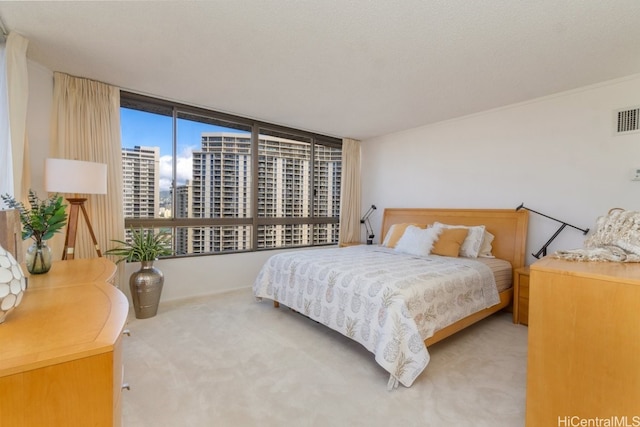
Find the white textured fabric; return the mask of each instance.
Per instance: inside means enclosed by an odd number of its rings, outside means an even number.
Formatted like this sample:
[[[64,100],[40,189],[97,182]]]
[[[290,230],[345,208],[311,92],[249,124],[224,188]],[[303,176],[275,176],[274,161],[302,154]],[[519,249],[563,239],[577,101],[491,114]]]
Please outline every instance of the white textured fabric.
[[[485,231],[485,225],[477,226],[472,226],[456,225],[444,224],[436,221],[432,227],[453,228],[463,228],[468,229],[468,234],[460,248],[459,255],[463,257],[474,258],[478,257]]]
[[[359,242],[361,237],[361,226],[360,222],[361,208],[361,190],[360,175],[361,171],[360,148],[360,141],[344,138],[342,144],[342,158],[341,181],[340,206],[339,244],[352,243]]]
[[[255,297],[275,300],[357,341],[374,354],[376,362],[402,384],[409,387],[428,364],[429,354],[423,342],[437,331],[471,314],[499,303],[499,298],[493,275],[489,267],[474,259],[431,256],[422,258],[402,254],[380,246],[361,245],[343,248],[317,249],[282,253],[272,256],[261,269],[253,285]]]
[[[437,239],[439,234],[439,230],[432,227],[425,229],[410,225],[405,230],[402,236],[394,248],[395,251],[412,255],[421,256],[428,256],[433,248],[434,243]]]
[[[599,217],[596,222],[596,231],[585,240],[583,249],[564,250],[556,251],[553,256],[557,258],[579,261],[600,261],[623,262],[640,262],[640,212],[617,209],[612,209],[607,215]]]

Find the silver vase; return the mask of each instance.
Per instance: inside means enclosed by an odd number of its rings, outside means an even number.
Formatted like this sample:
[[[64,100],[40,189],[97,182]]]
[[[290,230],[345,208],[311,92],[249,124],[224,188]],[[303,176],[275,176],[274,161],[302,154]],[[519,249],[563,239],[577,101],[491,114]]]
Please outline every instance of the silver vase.
[[[164,277],[162,272],[153,266],[153,261],[141,261],[141,269],[131,275],[129,283],[136,318],[143,319],[152,317],[156,315],[160,299],[164,281]]]

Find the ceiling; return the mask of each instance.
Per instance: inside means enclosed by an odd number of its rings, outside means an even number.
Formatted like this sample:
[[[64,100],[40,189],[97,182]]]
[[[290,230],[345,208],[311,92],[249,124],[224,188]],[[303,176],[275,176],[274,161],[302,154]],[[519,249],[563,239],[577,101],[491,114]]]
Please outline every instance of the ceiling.
[[[72,1],[0,1],[0,17],[8,31],[17,31],[29,40],[28,57],[51,70],[98,80],[140,93],[333,136],[364,139],[490,109],[620,77],[640,73],[640,0],[319,0],[220,0],[216,1]]]

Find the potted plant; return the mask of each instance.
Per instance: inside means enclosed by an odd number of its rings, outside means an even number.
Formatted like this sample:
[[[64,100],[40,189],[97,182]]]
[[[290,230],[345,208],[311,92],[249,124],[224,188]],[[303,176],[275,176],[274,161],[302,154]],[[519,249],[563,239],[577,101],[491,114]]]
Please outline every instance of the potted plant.
[[[136,318],[142,319],[156,316],[164,281],[163,273],[153,266],[154,261],[163,256],[171,255],[171,234],[162,231],[157,233],[150,229],[141,229],[130,228],[130,239],[126,241],[118,240],[112,240],[120,245],[106,251],[105,254],[119,257],[117,264],[123,261],[130,262],[141,262],[141,269],[132,274],[129,281],[130,289]]]
[[[28,271],[32,274],[40,274],[48,272],[51,266],[51,250],[45,241],[51,238],[65,226],[67,218],[66,207],[61,196],[55,194],[41,201],[33,190],[29,190],[28,197],[30,209],[26,208],[24,204],[16,201],[13,197],[7,194],[0,196],[9,208],[18,209],[22,226],[22,240],[30,238],[35,241],[27,250],[25,261]]]

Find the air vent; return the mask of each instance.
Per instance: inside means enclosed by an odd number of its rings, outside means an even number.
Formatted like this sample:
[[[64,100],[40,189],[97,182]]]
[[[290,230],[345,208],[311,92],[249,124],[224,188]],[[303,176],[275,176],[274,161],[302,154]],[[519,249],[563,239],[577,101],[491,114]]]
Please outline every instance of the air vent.
[[[640,131],[640,107],[635,107],[635,108],[620,110],[616,111],[616,134],[624,134],[629,133],[636,132]]]

